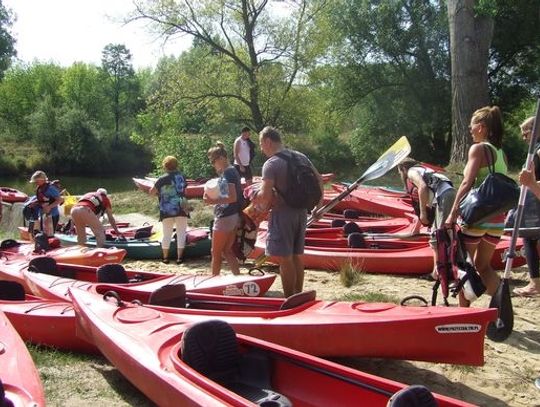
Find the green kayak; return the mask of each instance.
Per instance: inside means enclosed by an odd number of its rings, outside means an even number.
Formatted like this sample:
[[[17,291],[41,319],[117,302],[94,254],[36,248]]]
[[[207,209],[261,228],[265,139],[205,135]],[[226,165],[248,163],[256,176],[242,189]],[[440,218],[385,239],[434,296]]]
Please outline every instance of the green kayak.
[[[127,253],[126,257],[132,259],[161,259],[162,255],[161,242],[154,237],[147,239],[107,240],[104,247],[115,247],[121,249],[125,249]],[[211,251],[211,243],[207,227],[200,229],[193,229],[188,231],[187,241],[184,252],[184,257],[200,257],[210,255]],[[54,235],[60,240],[62,246],[70,246],[77,245],[77,235],[57,234]],[[172,239],[169,255],[173,259],[176,255],[176,240]],[[89,236],[86,243],[87,247],[95,247],[96,243],[95,238]]]

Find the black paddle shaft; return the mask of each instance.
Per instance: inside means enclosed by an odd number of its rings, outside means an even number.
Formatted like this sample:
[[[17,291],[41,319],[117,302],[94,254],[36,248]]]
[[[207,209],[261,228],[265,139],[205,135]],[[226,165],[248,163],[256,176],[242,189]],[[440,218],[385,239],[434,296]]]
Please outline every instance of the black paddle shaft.
[[[516,245],[524,209],[524,205],[527,188],[522,185],[520,189],[520,195],[515,217],[515,221],[510,244],[506,260],[505,270],[501,281],[497,289],[490,302],[489,307],[498,309],[498,313],[497,320],[488,324],[486,335],[490,339],[497,342],[503,341],[509,337],[513,330],[514,318],[510,292],[509,281],[514,257],[516,256]],[[529,142],[529,147],[525,167],[528,170],[533,160],[535,154],[534,147],[540,135],[540,99],[538,99],[535,120]]]

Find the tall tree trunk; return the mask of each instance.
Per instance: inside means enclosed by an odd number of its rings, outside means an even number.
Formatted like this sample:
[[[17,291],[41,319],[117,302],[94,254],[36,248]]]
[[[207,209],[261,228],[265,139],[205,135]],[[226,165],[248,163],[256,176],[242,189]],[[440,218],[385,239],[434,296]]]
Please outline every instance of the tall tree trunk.
[[[462,163],[467,160],[467,153],[472,141],[469,134],[468,126],[472,114],[476,109],[489,104],[488,71],[489,50],[493,34],[494,23],[492,18],[487,16],[475,16],[474,6],[476,0],[447,0],[448,15],[450,35],[451,59],[452,117],[452,148],[449,162]]]

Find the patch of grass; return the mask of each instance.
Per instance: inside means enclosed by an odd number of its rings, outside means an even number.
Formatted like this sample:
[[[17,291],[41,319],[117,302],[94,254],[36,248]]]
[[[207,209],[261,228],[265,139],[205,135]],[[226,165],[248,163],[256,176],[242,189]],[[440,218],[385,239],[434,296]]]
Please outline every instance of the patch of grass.
[[[150,216],[156,216],[159,212],[157,197],[149,195],[140,191],[128,191],[126,192],[120,192],[111,194],[111,201],[114,214],[118,214],[139,213]]]
[[[364,293],[348,293],[338,298],[338,301],[345,301],[354,302],[358,301],[365,302],[385,302],[399,304],[400,300],[396,297],[379,292],[366,292]]]
[[[475,372],[478,368],[479,367],[467,365],[463,365],[453,364],[454,365],[449,365],[449,369],[450,368],[453,370],[460,372],[464,374],[470,374]]]
[[[209,206],[204,204],[202,200],[192,199],[194,200],[188,200],[193,209],[190,214],[190,218],[189,225],[196,227],[208,227],[213,219],[213,206]]]
[[[340,281],[344,287],[349,288],[362,282],[364,276],[364,272],[360,269],[356,269],[353,265],[351,261],[347,261],[346,263],[342,265],[339,271],[340,275]]]
[[[134,406],[149,406],[153,405],[142,393],[133,386],[112,366],[101,356],[80,355],[32,345],[28,345],[31,354],[37,367],[38,367],[46,395],[48,406],[81,405]]]

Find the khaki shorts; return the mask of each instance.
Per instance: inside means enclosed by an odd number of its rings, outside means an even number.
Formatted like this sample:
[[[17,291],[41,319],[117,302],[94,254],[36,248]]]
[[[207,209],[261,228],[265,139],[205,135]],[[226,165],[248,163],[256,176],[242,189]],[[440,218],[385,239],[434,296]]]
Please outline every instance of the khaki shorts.
[[[214,218],[213,231],[226,232],[231,232],[235,230],[239,225],[240,221],[240,217],[238,213],[223,217]]]

